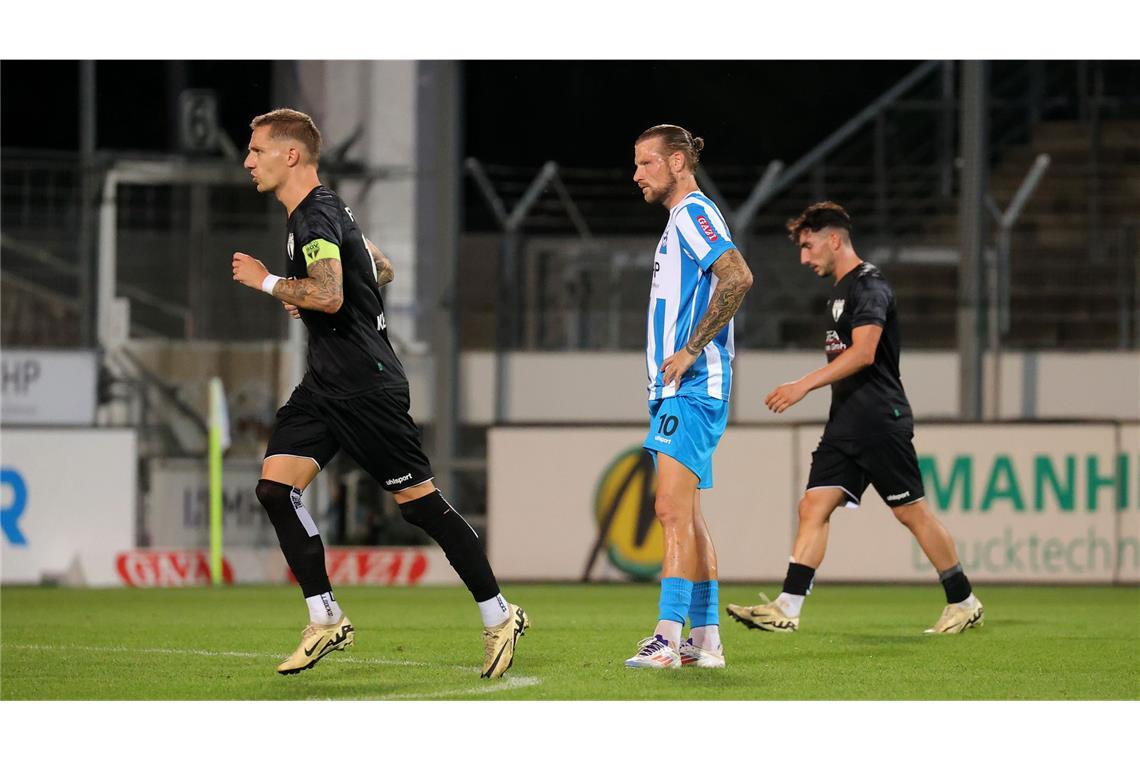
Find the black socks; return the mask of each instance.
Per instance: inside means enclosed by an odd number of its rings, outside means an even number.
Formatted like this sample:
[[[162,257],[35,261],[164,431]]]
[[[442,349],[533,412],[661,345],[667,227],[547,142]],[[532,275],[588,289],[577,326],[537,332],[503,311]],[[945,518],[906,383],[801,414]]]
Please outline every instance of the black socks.
[[[939,573],[939,578],[944,588],[948,604],[958,603],[968,598],[972,592],[972,587],[960,564],[956,565]]]
[[[277,535],[281,549],[306,598],[330,592],[331,588],[326,569],[323,544],[316,526],[301,500],[301,492],[290,486],[266,479],[260,479],[256,488],[257,497],[265,509]]]
[[[785,593],[800,596],[806,596],[810,591],[816,569],[790,561],[782,590]]]
[[[448,560],[477,602],[491,599],[499,594],[499,588],[484,551],[473,528],[458,514],[444,498],[438,489],[433,493],[400,505],[401,513],[406,521],[424,530],[443,549]]]

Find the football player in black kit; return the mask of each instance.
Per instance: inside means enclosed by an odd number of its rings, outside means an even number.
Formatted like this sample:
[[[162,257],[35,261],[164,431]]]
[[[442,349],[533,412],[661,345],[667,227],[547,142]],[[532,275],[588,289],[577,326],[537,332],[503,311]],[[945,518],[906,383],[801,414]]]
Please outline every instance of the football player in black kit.
[[[355,631],[334,597],[326,571],[322,539],[301,498],[304,489],[341,448],[392,494],[406,520],[426,531],[441,547],[477,603],[484,622],[484,677],[499,677],[512,665],[517,639],[530,624],[525,611],[504,599],[474,530],[435,488],[428,459],[422,451],[419,431],[409,414],[409,390],[406,376],[387,336],[380,287],[393,279],[391,263],[363,235],[350,209],[317,178],[321,136],[310,116],[291,109],[279,109],[254,118],[246,166],[259,192],[272,192],[287,211],[286,277],[273,276],[260,261],[239,251],[232,255],[233,280],[279,299],[292,316],[302,319],[309,333],[307,372],[275,419],[256,492],[276,531],[283,554],[300,585],[309,609],[310,621],[295,652],[277,667],[278,673],[291,674],[311,667],[324,655],[353,645]]]
[[[750,628],[789,633],[798,629],[801,608],[825,553],[831,512],[844,505],[857,506],[867,484],[874,485],[897,519],[911,531],[938,573],[948,601],[939,620],[926,633],[957,633],[983,624],[983,608],[960,565],[952,537],[927,506],[913,443],[913,416],[900,380],[898,319],[893,292],[878,267],[860,260],[852,246],[850,216],[836,203],[824,202],[811,205],[802,215],[786,224],[791,239],[799,246],[801,263],[812,268],[819,277],[835,277],[828,308],[825,346],[827,364],[796,381],[780,385],[764,399],[769,409],[779,415],[813,390],[831,384],[832,398],[828,422],[813,457],[806,491],[798,506],[799,523],[782,592],[776,600],[753,606],[728,605],[728,614]]]

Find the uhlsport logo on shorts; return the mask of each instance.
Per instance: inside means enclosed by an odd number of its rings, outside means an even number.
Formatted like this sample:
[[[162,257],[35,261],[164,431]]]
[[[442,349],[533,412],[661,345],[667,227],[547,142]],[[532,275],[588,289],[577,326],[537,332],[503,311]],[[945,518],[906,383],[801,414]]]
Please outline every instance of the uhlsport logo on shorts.
[[[655,513],[656,474],[651,455],[642,447],[624,450],[603,470],[596,489],[593,508],[598,534],[587,564],[587,575],[599,552],[604,548],[611,564],[636,579],[653,579],[661,571],[664,555],[663,532]]]
[[[412,478],[411,472],[399,477],[386,480],[385,483],[387,485],[396,485],[407,481]]]
[[[705,216],[702,215],[695,218],[702,231],[706,237],[710,242],[715,242],[719,239],[717,234]]]

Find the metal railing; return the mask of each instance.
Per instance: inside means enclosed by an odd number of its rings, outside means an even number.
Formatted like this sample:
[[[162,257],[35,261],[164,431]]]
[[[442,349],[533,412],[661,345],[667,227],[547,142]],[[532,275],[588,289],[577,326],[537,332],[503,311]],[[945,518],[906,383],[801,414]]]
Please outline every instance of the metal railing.
[[[814,313],[813,279],[801,272],[781,233],[783,222],[813,201],[827,196],[847,206],[856,220],[858,250],[890,268],[901,302],[909,308],[937,307],[909,337],[914,346],[940,347],[954,344],[942,306],[956,266],[956,78],[952,65],[932,61],[922,65],[802,158],[786,166],[776,158],[760,166],[702,166],[701,186],[718,200],[762,285],[746,301],[738,335],[743,347],[807,346],[816,342],[804,315]],[[1011,277],[1010,346],[1136,346],[1131,289],[1136,265],[1129,251],[1129,221],[1140,217],[1127,151],[1121,152],[1121,126],[1140,116],[1140,96],[1116,63],[992,63],[990,110],[993,194],[1008,204],[1012,187],[1038,152],[1051,152],[1055,162],[1016,230],[1009,231]],[[465,347],[496,346],[501,333],[504,348],[633,348],[638,340],[645,285],[639,266],[661,227],[660,214],[645,205],[625,168],[603,170],[559,167],[538,171],[483,164],[468,184],[467,207],[471,230],[492,229],[510,237],[511,255],[498,272],[518,287],[502,287],[464,316]],[[236,247],[271,250],[278,245],[280,213],[270,200],[249,192],[243,175],[234,184],[192,178],[164,185],[120,185],[112,208],[119,236],[115,292],[129,301],[131,335],[177,338],[280,339],[283,326],[269,307],[208,283],[225,278],[229,251]],[[5,151],[0,177],[2,195],[3,345],[93,346],[97,271],[80,237],[85,182],[99,187],[116,158],[102,153],[84,164],[78,155]],[[1089,273],[1066,278],[1083,287],[1112,273],[1101,300],[1114,303],[1111,325],[1097,311],[1098,337],[1067,325],[1037,326],[1055,318],[1060,307],[1025,306],[1023,257],[1047,269],[1068,273],[1066,262],[1081,261]],[[344,176],[382,179],[382,172],[345,166]],[[459,280],[470,283],[483,273],[465,269]],[[488,187],[500,208],[483,200]]]
[[[787,169],[778,159],[760,167],[701,166],[698,179],[702,189],[718,202],[761,285],[745,302],[737,322],[737,342],[742,347],[814,347],[818,339],[813,316],[818,310],[812,280],[800,271],[794,253],[781,238],[783,223],[811,203],[829,197],[853,213],[858,251],[888,268],[903,310],[923,317],[907,329],[909,346],[946,349],[955,345],[958,187],[956,72],[951,62],[928,62],[920,66]],[[995,258],[1004,328],[1011,348],[1136,346],[1136,330],[1129,318],[1135,260],[1111,236],[1126,220],[1140,215],[1140,200],[1121,166],[1108,166],[1114,143],[1105,136],[1140,116],[1140,95],[1116,69],[1076,62],[999,62],[990,65],[992,85],[988,103],[992,194],[1006,204],[1036,155],[1058,149],[1053,166],[1018,227],[998,225],[989,246],[1009,253]],[[535,170],[481,165],[479,182],[470,182],[467,205],[470,230],[487,229],[488,187],[500,205],[527,209],[510,230],[510,279],[516,286],[485,305],[495,316],[483,322],[515,326],[478,336],[476,345],[493,345],[498,349],[640,348],[646,254],[661,229],[661,215],[646,206],[626,171],[546,166],[560,179],[559,191],[542,193],[531,181]],[[1116,305],[1113,322],[1085,332],[1063,326],[1064,303],[1050,310],[1023,307],[1022,270],[1034,259],[1057,269],[1080,260],[1094,279],[1105,269],[1116,273],[1101,294]],[[1042,222],[1052,208],[1065,206],[1079,200],[1079,213]],[[593,237],[588,245],[579,231],[585,227]]]

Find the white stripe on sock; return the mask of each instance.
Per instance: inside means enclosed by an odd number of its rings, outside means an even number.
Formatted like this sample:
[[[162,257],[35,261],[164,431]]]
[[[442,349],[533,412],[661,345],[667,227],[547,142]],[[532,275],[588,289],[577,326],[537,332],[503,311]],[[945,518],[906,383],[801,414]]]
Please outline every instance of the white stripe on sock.
[[[305,529],[309,537],[314,537],[319,535],[318,529],[310,514],[305,507],[302,501],[302,493],[294,487],[289,494],[297,517]]]

